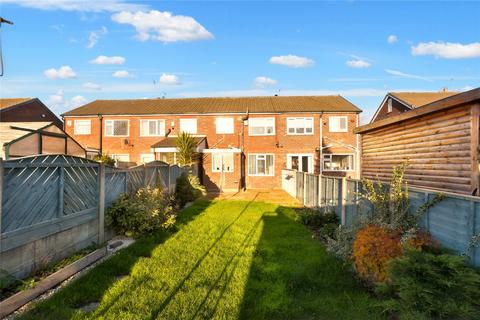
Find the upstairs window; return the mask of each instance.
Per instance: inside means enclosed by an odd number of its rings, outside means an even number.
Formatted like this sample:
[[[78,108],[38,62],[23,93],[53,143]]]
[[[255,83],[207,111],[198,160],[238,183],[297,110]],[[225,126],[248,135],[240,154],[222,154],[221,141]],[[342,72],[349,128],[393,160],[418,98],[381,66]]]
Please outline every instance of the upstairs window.
[[[91,120],[75,120],[74,123],[74,134],[77,135],[87,135],[91,134]]]
[[[216,118],[216,133],[219,134],[233,134],[234,132],[234,119],[232,118]]]
[[[309,135],[313,134],[313,122],[314,122],[312,117],[300,117],[298,118],[287,118],[287,134],[296,135]]]
[[[348,131],[348,127],[347,116],[330,116],[329,119],[329,132],[346,132]]]
[[[275,135],[275,118],[251,118],[247,121],[249,121],[249,135],[252,136],[273,135]]]
[[[180,132],[183,132],[191,134],[196,134],[197,132],[197,119],[180,119]]]
[[[387,104],[387,111],[388,113],[392,112],[392,100],[393,99],[389,98]]]
[[[150,119],[146,120],[146,119],[140,121],[140,135],[143,136],[164,136],[165,134],[165,120],[152,120]]]
[[[105,120],[105,136],[128,136],[129,134],[129,120]]]

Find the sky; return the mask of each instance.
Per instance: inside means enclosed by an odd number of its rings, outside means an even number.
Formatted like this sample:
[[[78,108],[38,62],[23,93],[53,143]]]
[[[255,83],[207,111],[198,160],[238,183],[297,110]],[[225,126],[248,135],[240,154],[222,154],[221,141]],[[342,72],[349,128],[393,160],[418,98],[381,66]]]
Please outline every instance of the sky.
[[[363,110],[362,122],[367,123],[388,91],[438,91],[445,87],[452,91],[462,91],[480,87],[480,2],[418,2],[314,1],[306,2],[160,1],[82,0],[0,0],[0,16],[15,23],[2,25],[0,29],[5,74],[0,79],[0,97],[38,97],[57,114],[97,99],[126,99],[219,96],[296,95],[342,95]]]

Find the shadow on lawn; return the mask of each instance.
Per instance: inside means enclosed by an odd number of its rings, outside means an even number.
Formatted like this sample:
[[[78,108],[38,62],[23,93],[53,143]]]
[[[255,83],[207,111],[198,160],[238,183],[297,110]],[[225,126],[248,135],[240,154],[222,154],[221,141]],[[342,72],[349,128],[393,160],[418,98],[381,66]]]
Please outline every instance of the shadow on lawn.
[[[185,225],[196,218],[196,216],[203,212],[211,205],[211,201],[205,200],[197,201],[196,205],[183,210],[177,219],[177,225],[173,230],[167,231],[159,231],[151,235],[140,237],[135,243],[98,265],[81,277],[69,284],[64,288],[49,299],[41,302],[17,319],[68,319],[72,317],[78,308],[90,303],[101,301],[104,294],[118,281],[123,277],[129,275],[132,269],[139,259],[146,257],[150,257],[153,250],[158,246],[162,244],[177,232]],[[58,308],[59,305],[64,306],[64,308]]]

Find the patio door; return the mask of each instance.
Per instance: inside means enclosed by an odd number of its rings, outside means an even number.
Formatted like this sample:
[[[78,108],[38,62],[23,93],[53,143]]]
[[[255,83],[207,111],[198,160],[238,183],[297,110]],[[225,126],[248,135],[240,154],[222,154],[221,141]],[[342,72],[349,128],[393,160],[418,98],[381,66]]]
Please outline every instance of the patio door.
[[[288,154],[287,157],[287,168],[290,169],[300,171],[302,172],[313,173],[313,154]]]

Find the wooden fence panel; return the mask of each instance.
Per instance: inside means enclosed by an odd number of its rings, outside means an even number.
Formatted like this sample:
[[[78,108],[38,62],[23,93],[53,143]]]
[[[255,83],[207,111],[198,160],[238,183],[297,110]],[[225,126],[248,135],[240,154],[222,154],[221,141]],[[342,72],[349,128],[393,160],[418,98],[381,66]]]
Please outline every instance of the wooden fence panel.
[[[143,167],[136,167],[128,171],[127,186],[127,192],[132,193],[130,194],[136,193],[137,190],[141,188],[145,185],[145,171]]]
[[[123,194],[127,192],[126,187],[127,171],[122,171],[116,170],[113,168],[107,167],[105,177],[105,203],[108,208],[111,204],[115,201]]]
[[[296,195],[298,200],[302,203],[304,203],[304,173],[302,172],[296,172]]]
[[[63,214],[68,215],[84,211],[89,209],[94,210],[98,204],[98,189],[99,185],[98,176],[98,168],[66,167],[65,166],[64,171],[65,182],[64,180],[64,193],[63,197],[64,201],[64,207]]]

